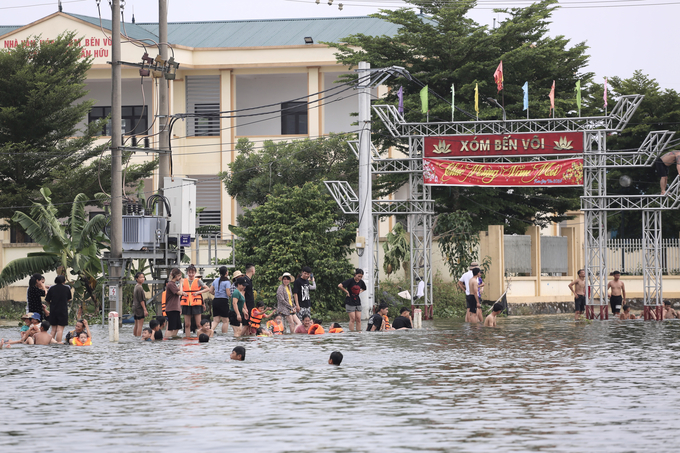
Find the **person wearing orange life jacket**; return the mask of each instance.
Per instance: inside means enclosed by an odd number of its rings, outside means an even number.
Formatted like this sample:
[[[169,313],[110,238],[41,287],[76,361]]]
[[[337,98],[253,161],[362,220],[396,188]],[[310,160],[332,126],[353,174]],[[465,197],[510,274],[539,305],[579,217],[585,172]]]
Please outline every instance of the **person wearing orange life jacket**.
[[[383,315],[384,322],[385,326],[384,330],[392,330],[391,326],[389,322],[389,319],[387,315]]]
[[[387,330],[386,327],[385,318],[388,312],[388,305],[384,303],[381,303],[378,308],[378,312],[369,318],[367,327],[367,331],[382,331]]]
[[[81,332],[79,336],[71,339],[71,344],[75,346],[91,346],[92,344],[91,338],[89,337],[88,336],[86,332]]]
[[[187,278],[182,280],[181,288],[185,294],[181,296],[180,303],[182,314],[184,317],[185,324],[184,326],[185,336],[189,336],[192,318],[194,318],[196,326],[200,325],[201,315],[205,309],[202,294],[210,291],[209,287],[199,279],[195,278],[197,270],[193,264],[190,264],[187,269]]]
[[[344,331],[338,322],[332,324],[331,329],[329,329],[329,333],[343,333]]]
[[[250,334],[256,334],[257,329],[261,327],[262,320],[270,317],[271,315],[266,315],[266,310],[262,301],[258,301],[255,307],[251,310],[250,315],[249,321],[250,329]]]
[[[283,318],[281,314],[277,313],[273,320],[268,321],[266,325],[269,330],[271,330],[274,335],[282,335],[284,331]]]
[[[318,335],[325,334],[325,331],[321,324],[321,321],[317,319],[313,319],[313,324],[309,327],[308,332],[308,334],[313,335]]]

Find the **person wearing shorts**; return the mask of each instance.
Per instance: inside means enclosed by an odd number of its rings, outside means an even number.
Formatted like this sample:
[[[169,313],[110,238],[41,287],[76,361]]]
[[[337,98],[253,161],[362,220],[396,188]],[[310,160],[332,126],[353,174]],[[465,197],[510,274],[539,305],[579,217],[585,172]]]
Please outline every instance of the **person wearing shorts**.
[[[232,291],[231,298],[232,303],[229,314],[229,320],[234,332],[234,337],[239,337],[245,334],[249,331],[248,314],[245,297],[243,293],[248,283],[245,277],[240,277],[235,280],[235,287]]]
[[[136,284],[133,293],[133,313],[135,321],[133,331],[133,335],[137,337],[142,335],[144,320],[148,313],[146,306],[145,299],[146,296],[142,285],[144,284],[145,278],[143,272],[137,272],[135,275]]]
[[[290,333],[294,333],[296,329],[301,323],[300,319],[295,315],[297,308],[293,296],[293,292],[290,286],[290,283],[292,279],[292,275],[286,271],[280,278],[282,283],[277,289],[276,295],[277,299],[277,312],[287,320]]]
[[[211,287],[211,292],[215,297],[213,301],[213,322],[211,328],[214,331],[221,322],[222,324],[222,333],[227,333],[229,325],[230,300],[231,290],[231,283],[228,274],[228,268],[222,265],[219,269],[220,278],[214,280]]]
[[[586,302],[585,295],[578,295],[576,296],[575,297],[575,312],[584,313],[585,311]]]
[[[182,324],[180,310],[180,297],[186,294],[181,290],[181,286],[179,285],[182,274],[179,268],[172,268],[169,281],[166,285],[166,308],[167,324],[166,337],[172,337],[177,335],[182,328]]]
[[[585,270],[581,269],[576,273],[578,278],[571,282],[568,286],[574,297],[575,303],[575,320],[579,320],[581,313],[582,315],[585,311],[586,302],[585,297],[585,289],[586,285],[585,280]]]
[[[610,275],[614,278],[610,282],[609,280],[607,288],[610,293],[610,304],[613,316],[619,314],[622,306],[626,304],[626,299],[625,286],[624,282],[620,280],[620,271],[614,271]]]
[[[362,279],[364,274],[363,270],[357,268],[354,273],[354,277],[347,280],[339,284],[338,287],[346,293],[346,299],[345,304],[346,310],[349,315],[349,331],[361,331],[361,304],[360,293],[366,290],[366,286]]]
[[[72,300],[71,288],[65,285],[65,277],[59,274],[55,279],[55,285],[49,288],[44,301],[50,305],[50,312],[49,321],[52,327],[52,335],[57,342],[61,342],[64,328],[68,325],[68,301]]]

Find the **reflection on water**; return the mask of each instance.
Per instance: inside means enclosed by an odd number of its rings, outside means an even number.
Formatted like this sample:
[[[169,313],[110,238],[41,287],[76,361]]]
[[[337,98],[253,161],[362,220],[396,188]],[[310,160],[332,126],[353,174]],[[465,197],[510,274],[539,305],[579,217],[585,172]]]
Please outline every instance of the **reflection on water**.
[[[106,330],[95,325],[93,348],[20,346],[0,351],[0,380],[3,390],[0,411],[0,451],[61,451],[94,447],[102,451],[158,451],[164,448],[225,451],[500,451],[675,451],[678,444],[674,430],[680,398],[676,389],[680,386],[680,322],[617,321],[576,324],[566,316],[502,318],[496,330],[452,321],[425,323],[422,331],[242,339],[220,334],[205,346],[178,340],[149,344],[133,340],[129,326],[121,331],[122,343],[109,344]],[[246,362],[225,362],[231,350],[239,343],[247,348]],[[325,364],[333,350],[343,351],[344,361],[339,368]],[[16,338],[18,329],[1,328],[0,336]]]

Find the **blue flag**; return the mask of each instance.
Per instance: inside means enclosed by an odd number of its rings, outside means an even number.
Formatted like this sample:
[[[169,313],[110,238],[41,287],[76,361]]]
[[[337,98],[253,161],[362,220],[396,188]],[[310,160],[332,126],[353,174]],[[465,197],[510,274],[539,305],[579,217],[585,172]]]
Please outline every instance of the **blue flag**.
[[[529,90],[528,82],[524,82],[526,83],[522,86],[523,94],[524,92],[523,106],[523,110],[528,110],[529,106],[529,98],[528,94]]]

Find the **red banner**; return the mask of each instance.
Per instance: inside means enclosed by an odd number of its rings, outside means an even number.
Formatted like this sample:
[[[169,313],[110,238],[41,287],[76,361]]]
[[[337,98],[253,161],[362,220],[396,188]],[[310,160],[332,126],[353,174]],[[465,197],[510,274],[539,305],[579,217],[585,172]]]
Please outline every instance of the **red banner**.
[[[484,163],[455,161],[449,160],[423,158],[424,172],[424,183],[428,185],[452,185],[489,187],[518,186],[583,186],[583,159],[568,159],[537,162],[488,164]]]
[[[549,133],[491,134],[431,137],[424,137],[424,157],[444,158],[449,157],[492,156],[511,155],[542,155],[565,154],[578,154],[583,152],[584,141],[582,132],[551,132]]]

